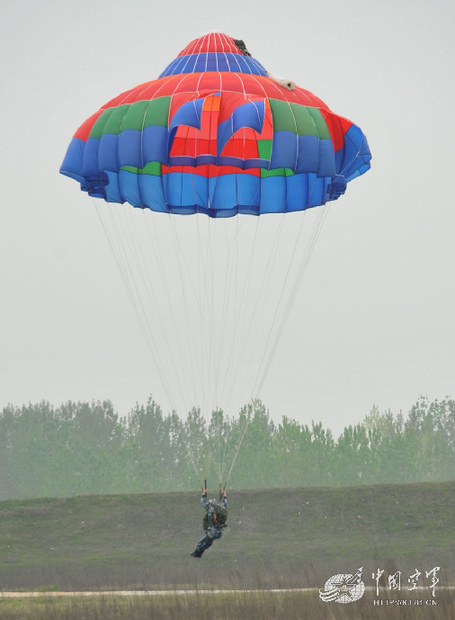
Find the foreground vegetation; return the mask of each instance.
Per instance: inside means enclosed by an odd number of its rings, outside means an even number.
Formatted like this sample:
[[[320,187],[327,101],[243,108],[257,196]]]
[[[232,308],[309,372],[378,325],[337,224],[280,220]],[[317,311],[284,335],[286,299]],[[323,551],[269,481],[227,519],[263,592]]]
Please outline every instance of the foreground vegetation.
[[[175,413],[164,415],[158,404],[151,399],[145,406],[137,405],[127,418],[120,418],[110,402],[96,403],[67,403],[55,408],[46,402],[19,407],[7,406],[0,413],[0,499],[55,496],[66,497],[81,494],[140,493],[191,490],[205,477],[223,481],[235,459],[230,485],[235,488],[300,487],[455,480],[455,401],[449,399],[431,402],[421,397],[406,416],[373,409],[359,425],[347,427],[337,440],[319,423],[302,425],[285,417],[275,425],[263,404],[257,401],[242,410],[238,418],[232,419],[215,410],[208,425],[198,409],[193,409],[183,421]]]
[[[100,598],[40,599],[0,600],[0,615],[3,620],[48,620],[54,618],[64,618],[68,620],[96,620],[107,619],[148,620],[152,618],[159,620],[215,620],[219,619],[240,620],[263,620],[269,618],[275,620],[306,620],[310,619],[371,620],[377,618],[392,620],[408,618],[451,620],[455,617],[455,598],[450,592],[441,592],[434,607],[427,605],[427,599],[407,599],[412,604],[405,606],[392,603],[392,598],[382,598],[383,606],[375,605],[373,593],[367,592],[361,600],[349,604],[323,603],[316,592],[276,593],[267,592],[224,594],[201,594],[133,597],[104,596]]]

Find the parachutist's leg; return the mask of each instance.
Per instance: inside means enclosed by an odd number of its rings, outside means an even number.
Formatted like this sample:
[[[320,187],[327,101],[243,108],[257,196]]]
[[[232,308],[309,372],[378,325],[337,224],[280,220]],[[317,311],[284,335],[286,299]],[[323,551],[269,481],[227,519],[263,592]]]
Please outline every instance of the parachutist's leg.
[[[200,558],[206,549],[208,549],[213,543],[213,539],[209,537],[206,533],[202,539],[197,543],[196,549],[193,553],[189,554],[194,557]]]

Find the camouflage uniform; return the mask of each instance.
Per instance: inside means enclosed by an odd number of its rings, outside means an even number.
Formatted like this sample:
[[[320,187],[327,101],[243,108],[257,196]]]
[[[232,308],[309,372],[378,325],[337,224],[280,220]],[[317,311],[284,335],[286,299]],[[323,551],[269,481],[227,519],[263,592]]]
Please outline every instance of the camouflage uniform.
[[[205,530],[205,534],[197,544],[196,549],[191,555],[200,558],[206,549],[208,549],[213,544],[213,540],[221,538],[222,534],[222,527],[217,525],[215,515],[216,517],[215,507],[212,503],[207,501],[207,497],[204,493],[201,498],[201,502],[207,512],[209,527]],[[227,510],[227,498],[225,495],[220,505]]]

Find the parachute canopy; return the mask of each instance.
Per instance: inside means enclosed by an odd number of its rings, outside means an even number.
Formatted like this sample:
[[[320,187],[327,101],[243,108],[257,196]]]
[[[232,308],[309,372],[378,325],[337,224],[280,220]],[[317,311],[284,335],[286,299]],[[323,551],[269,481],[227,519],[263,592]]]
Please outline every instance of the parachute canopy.
[[[334,200],[346,191],[347,182],[369,170],[371,155],[366,138],[357,126],[332,112],[319,98],[288,80],[274,79],[250,53],[243,41],[214,32],[190,42],[157,78],[124,92],[110,101],[81,125],[70,144],[60,172],[79,181],[82,190],[99,199],[93,201],[156,367],[170,409],[187,412],[199,405],[204,415],[218,411],[217,424],[210,430],[217,458],[219,480],[225,480],[226,454],[234,454],[231,471],[247,429],[244,423],[235,443],[225,436],[223,412],[239,411],[247,402],[260,397],[327,212],[327,207],[308,209]],[[170,214],[198,214],[188,219]],[[197,447],[191,460],[194,467],[198,457]],[[157,217],[155,212],[168,213],[170,217]],[[269,217],[250,217],[270,213]]]
[[[132,88],[111,100],[82,124],[71,141],[60,172],[77,180],[83,191],[110,202],[124,203],[161,212],[180,214],[204,213],[212,217],[229,217],[239,213],[257,215],[265,213],[299,211],[337,199],[345,191],[347,182],[369,170],[371,155],[365,136],[356,125],[332,112],[325,103],[307,90],[272,78],[261,64],[250,55],[243,42],[219,33],[210,33],[189,43],[161,74],[159,78]]]

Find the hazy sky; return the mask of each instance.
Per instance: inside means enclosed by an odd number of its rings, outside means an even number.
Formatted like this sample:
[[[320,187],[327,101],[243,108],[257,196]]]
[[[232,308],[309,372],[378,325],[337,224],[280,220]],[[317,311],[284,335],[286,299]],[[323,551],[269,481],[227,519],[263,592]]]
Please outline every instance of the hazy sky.
[[[333,111],[354,121],[366,134],[373,154],[372,171],[351,183],[345,196],[331,206],[261,396],[276,421],[284,414],[303,422],[321,421],[336,432],[362,419],[373,407],[407,412],[421,393],[432,399],[455,395],[455,201],[453,196],[455,115],[455,3],[451,0],[327,0],[199,2],[139,0],[129,5],[114,0],[46,1],[3,0],[0,7],[1,162],[0,241],[0,406],[48,400],[55,404],[68,400],[111,399],[121,415],[153,393],[166,411],[169,407],[92,202],[75,183],[58,172],[68,144],[78,126],[109,99],[139,83],[154,79],[189,41],[210,31],[221,31],[245,41],[251,53],[272,73],[287,77],[324,99]]]

